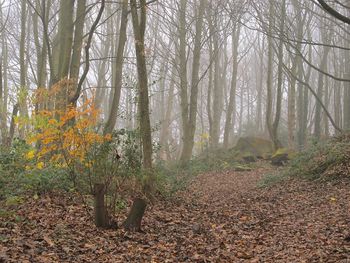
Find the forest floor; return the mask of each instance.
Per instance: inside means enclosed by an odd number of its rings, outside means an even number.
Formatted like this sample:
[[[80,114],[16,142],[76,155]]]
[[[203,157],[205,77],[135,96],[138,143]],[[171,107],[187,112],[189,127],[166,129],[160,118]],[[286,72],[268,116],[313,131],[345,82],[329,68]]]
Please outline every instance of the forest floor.
[[[87,215],[86,210],[77,199],[68,196],[50,195],[28,200],[16,208],[16,220],[0,221],[0,262],[350,262],[350,241],[347,237],[350,233],[350,180],[344,182],[334,181],[326,183],[297,180],[288,180],[268,188],[258,188],[257,184],[263,175],[270,172],[270,169],[261,168],[250,172],[231,172],[209,173],[198,176],[186,191],[180,193],[171,200],[159,201],[147,210],[143,223],[143,233],[128,233],[121,229],[113,230],[103,230],[95,228],[92,221]]]

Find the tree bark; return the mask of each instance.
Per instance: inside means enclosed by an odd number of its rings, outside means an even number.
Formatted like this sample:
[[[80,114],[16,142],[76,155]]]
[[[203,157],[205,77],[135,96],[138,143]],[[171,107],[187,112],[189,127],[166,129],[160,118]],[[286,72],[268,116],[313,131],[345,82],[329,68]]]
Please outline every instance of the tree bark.
[[[231,129],[234,129],[234,126],[232,126],[232,124],[234,125],[236,119],[235,117],[236,105],[236,96],[237,82],[238,60],[238,49],[240,34],[240,30],[241,28],[240,23],[237,23],[234,28],[233,32],[232,33],[232,53],[233,51],[232,60],[232,74],[230,94],[229,102],[226,115],[226,118],[224,134],[224,140],[223,144],[226,149],[229,147],[230,143],[230,139],[229,137],[231,133],[232,135]]]
[[[320,103],[316,103],[315,117],[314,136],[318,139],[320,139],[321,135],[322,110]],[[326,100],[325,99],[324,92],[324,79],[325,77],[323,73],[319,72],[318,79],[317,97],[322,101]],[[328,55],[330,51],[330,47],[325,47],[323,51],[322,58],[321,57],[320,67],[321,71],[327,71],[327,67]],[[324,40],[326,44],[330,38],[329,32],[328,32],[323,28],[321,32],[323,40]]]
[[[350,83],[348,82],[344,82],[344,87],[343,108],[343,129],[349,131],[350,129]],[[345,71],[345,77],[346,79],[350,79],[350,51],[348,50],[349,51],[344,51],[345,61],[344,69]],[[350,41],[348,40],[346,41],[346,45],[349,49],[350,47]],[[350,37],[350,33],[347,33],[347,39],[349,39]],[[350,26],[348,26],[348,32],[350,32]],[[350,14],[350,9],[348,12],[349,16]]]
[[[73,15],[74,1],[69,1],[61,0],[60,3],[59,17],[58,32],[58,44],[54,52],[55,54],[54,59],[57,60],[54,64],[58,67],[54,71],[56,75],[51,77],[51,81],[53,85],[65,78],[68,78],[69,70],[71,59],[74,26],[73,21]],[[56,95],[55,100],[55,109],[60,111],[64,111],[66,109],[69,96],[68,97],[68,93],[69,85],[62,85]]]
[[[170,127],[172,120],[171,121],[174,102],[175,77],[175,65],[172,70],[172,77],[170,83],[168,98],[167,103],[166,110],[163,122],[162,121],[160,136],[160,143],[161,147],[160,152],[160,158],[164,160],[169,160],[170,153],[169,146],[169,141]]]
[[[16,125],[16,121],[15,120],[17,116],[19,110],[19,106],[17,102],[13,107],[13,109],[11,119],[9,131],[9,135],[5,144],[6,144],[6,146],[10,147],[12,143],[14,137]]]
[[[77,4],[76,19],[74,23],[74,37],[72,50],[71,61],[70,67],[69,78],[73,80],[74,84],[74,85],[71,86],[75,89],[78,83],[79,71],[81,59],[81,55],[83,44],[83,31],[85,22],[86,10],[86,0],[77,0]],[[72,90],[68,93],[70,97],[74,94],[74,90]]]
[[[96,184],[94,185],[95,205],[95,223],[96,227],[106,228],[109,227],[109,221],[107,212],[105,204],[105,185],[103,184]]]
[[[19,110],[19,115],[23,117],[28,117],[28,112],[27,99],[28,91],[26,86],[27,74],[27,69],[25,55],[26,57],[26,50],[25,43],[26,45],[26,40],[27,16],[27,5],[26,0],[21,0],[21,23],[20,46],[19,56],[20,64],[20,80],[18,100]],[[25,136],[25,129],[26,125],[22,125],[19,129],[19,136],[24,139]]]
[[[143,165],[146,170],[150,170],[152,167],[152,145],[151,128],[149,112],[148,80],[147,73],[146,60],[144,38],[146,23],[146,0],[140,0],[140,16],[137,10],[138,6],[135,0],[130,0],[132,19],[135,41],[135,46],[137,62],[138,81],[139,93],[139,104],[140,126],[141,135],[142,141],[143,161]]]
[[[213,104],[212,108],[213,113],[212,118],[212,127],[210,137],[210,149],[217,149],[219,145],[221,116],[223,100],[223,85],[220,81],[220,72],[221,68],[220,63],[221,53],[219,50],[219,29],[217,21],[219,19],[216,17],[214,17],[213,25],[208,25],[213,28],[211,29],[213,36],[212,35],[213,40],[214,54],[214,74],[213,97]]]
[[[123,0],[122,5],[122,12],[120,26],[118,44],[115,65],[114,79],[112,85],[114,89],[113,95],[113,99],[111,104],[110,111],[104,130],[104,135],[112,132],[115,126],[117,120],[117,116],[119,105],[120,97],[122,86],[123,63],[124,55],[124,50],[127,37],[126,33],[127,27],[128,17],[127,19],[128,13],[128,0]]]
[[[273,92],[272,93],[273,79],[273,59],[274,55],[273,48],[273,41],[272,36],[274,25],[274,15],[273,4],[272,0],[269,0],[269,18],[268,37],[268,52],[267,73],[267,92],[266,113],[266,123],[269,134],[271,139],[274,140],[274,136],[272,124],[272,106],[273,100],[272,96]]]
[[[147,205],[146,201],[140,198],[136,198],[133,202],[133,204],[126,220],[124,221],[123,226],[127,231],[138,232],[142,231],[141,230],[142,219]]]
[[[196,29],[194,44],[193,55],[192,69],[191,84],[189,115],[184,119],[188,120],[185,126],[184,124],[183,137],[183,147],[180,159],[182,163],[186,163],[191,159],[194,142],[194,138],[196,126],[197,106],[198,95],[199,75],[199,70],[201,54],[201,45],[203,25],[203,19],[205,8],[205,0],[200,1],[197,13],[197,18],[195,27]],[[181,98],[181,104],[188,103],[183,101],[183,98]],[[184,111],[182,115],[185,115]]]
[[[289,87],[288,92],[288,142],[289,148],[294,148],[295,142],[296,115],[296,78],[291,78]],[[301,42],[298,42],[296,48],[300,51],[302,46],[301,43],[303,36],[303,31],[306,15],[302,16],[302,11],[298,0],[293,0],[292,3],[296,14],[297,26],[296,24],[297,39]],[[300,69],[302,60],[299,54],[296,54],[292,59],[292,70],[293,74],[300,76]],[[301,120],[302,116],[301,117],[302,111],[302,104],[303,94],[301,89],[298,92],[298,109],[297,107],[298,120]]]

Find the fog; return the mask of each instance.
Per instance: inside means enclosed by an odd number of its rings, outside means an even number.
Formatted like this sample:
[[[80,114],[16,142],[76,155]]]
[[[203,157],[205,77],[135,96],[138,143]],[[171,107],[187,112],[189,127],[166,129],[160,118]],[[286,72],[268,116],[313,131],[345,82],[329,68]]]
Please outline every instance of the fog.
[[[96,128],[103,134],[118,129],[133,130],[147,126],[147,117],[149,113],[152,143],[160,146],[155,158],[167,161],[180,159],[185,161],[208,150],[232,147],[239,137],[254,136],[271,139],[276,149],[282,146],[301,150],[313,140],[321,140],[350,128],[350,7],[347,0],[331,1],[271,0],[267,1],[192,0],[126,1],[100,1],[3,0],[0,4],[0,36],[1,68],[0,73],[1,137],[4,144],[17,137],[24,138],[34,127],[16,125],[15,119],[32,115],[39,110],[60,108],[70,104],[79,105],[91,98],[100,110],[99,123]],[[71,81],[66,92],[60,92],[51,98],[48,104],[33,103],[33,97],[39,89],[51,90],[54,85],[65,79]],[[135,2],[135,17],[129,4]],[[147,68],[142,72],[142,59]],[[134,47],[141,47],[139,55]],[[144,38],[143,46],[138,37]]]

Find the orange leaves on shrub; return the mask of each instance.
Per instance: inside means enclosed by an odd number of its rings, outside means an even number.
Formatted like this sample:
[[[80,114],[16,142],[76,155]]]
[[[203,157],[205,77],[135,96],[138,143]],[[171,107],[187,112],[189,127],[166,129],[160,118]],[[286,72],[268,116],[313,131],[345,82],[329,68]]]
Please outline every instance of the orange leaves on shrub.
[[[57,165],[66,165],[70,166],[79,163],[84,164],[90,162],[86,159],[89,151],[94,144],[100,144],[111,139],[111,135],[104,136],[96,132],[95,128],[99,114],[99,112],[94,106],[91,100],[87,100],[82,106],[78,107],[69,106],[65,111],[40,111],[33,117],[37,119],[38,126],[35,133],[28,139],[28,143],[39,143],[40,147],[36,154],[38,161],[45,159]]]

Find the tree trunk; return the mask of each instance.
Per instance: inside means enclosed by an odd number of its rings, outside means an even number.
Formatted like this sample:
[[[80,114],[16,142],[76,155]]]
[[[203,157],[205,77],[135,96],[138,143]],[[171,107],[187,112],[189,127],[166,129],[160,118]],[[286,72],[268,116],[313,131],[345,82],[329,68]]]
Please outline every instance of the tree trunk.
[[[9,133],[9,135],[5,144],[9,147],[12,143],[12,141],[14,137],[16,125],[16,121],[15,120],[17,116],[19,110],[19,106],[17,102],[13,107],[13,109],[11,119]]]
[[[286,0],[282,0],[282,10],[280,20],[281,18],[280,25],[280,36],[279,34],[280,39],[278,49],[278,79],[277,88],[276,107],[275,118],[272,127],[272,134],[271,138],[273,142],[274,146],[275,151],[276,150],[282,146],[282,145],[278,137],[278,128],[281,115],[282,98],[283,76],[283,58],[284,44],[283,40],[286,10]]]
[[[187,70],[187,66],[186,45],[187,47],[186,38],[186,16],[187,0],[181,0],[180,5],[178,17],[179,23],[178,29],[179,41],[179,69],[178,69],[180,81],[180,104],[181,110],[182,132],[182,141],[184,146],[186,140],[187,140],[189,128],[188,125],[189,119],[188,112],[189,114],[188,97],[188,89]],[[179,158],[182,159],[182,157]]]
[[[34,12],[32,16],[33,22],[33,27],[34,37],[37,55],[37,89],[44,89],[46,86],[47,75],[46,71],[47,61],[47,57],[48,53],[47,46],[44,39],[44,34],[42,35],[43,39],[41,43],[40,44],[39,29],[39,14],[35,13]],[[47,10],[40,15],[45,15],[43,18],[44,23],[48,23],[45,21],[48,21],[49,17],[49,9],[51,5],[51,0],[47,0]],[[44,109],[46,105],[45,105],[43,101],[36,101],[35,107],[35,111],[36,111]],[[40,8],[39,1],[36,3],[36,7]]]
[[[213,97],[213,103],[212,107],[213,112],[212,119],[212,127],[210,137],[210,149],[217,149],[219,145],[220,129],[221,117],[223,94],[223,85],[220,81],[220,72],[221,68],[220,63],[221,53],[219,50],[219,36],[217,31],[219,30],[217,20],[219,19],[216,17],[214,17],[213,25],[209,25],[213,28],[211,30],[213,33],[214,59],[214,74]]]
[[[126,230],[134,232],[140,232],[141,230],[141,225],[143,216],[147,205],[146,201],[140,198],[136,198],[133,202],[133,204],[126,220],[124,221],[123,226]]]
[[[229,102],[227,111],[226,116],[225,128],[224,133],[224,140],[223,144],[226,149],[228,148],[230,143],[230,139],[229,137],[231,133],[231,129],[234,129],[234,126],[231,125],[235,123],[236,105],[236,97],[237,81],[238,59],[238,49],[240,33],[240,27],[241,29],[240,23],[237,23],[234,28],[233,32],[232,33],[232,73],[231,85]]]
[[[146,57],[145,51],[144,38],[146,23],[146,0],[140,0],[140,5],[138,5],[136,0],[130,0],[133,27],[135,39],[135,46],[137,62],[138,81],[139,93],[139,105],[140,127],[142,143],[143,159],[143,165],[146,170],[150,170],[152,167],[152,145],[151,128],[149,112],[148,80],[146,62]],[[140,6],[140,17],[137,10]]]
[[[206,108],[207,113],[208,117],[208,128],[209,140],[211,140],[211,138],[213,131],[213,126],[214,120],[213,122],[212,105],[213,83],[213,60],[214,62],[216,56],[213,43],[214,34],[213,19],[213,9],[214,8],[211,7],[207,8],[207,13],[209,29],[209,36],[210,36],[208,40],[209,61],[208,76],[208,82]]]
[[[175,78],[175,66],[173,66],[172,71],[172,76],[170,82],[169,92],[168,97],[166,109],[163,121],[162,120],[160,135],[160,143],[161,147],[160,152],[160,158],[163,160],[169,160],[169,141],[170,127],[172,115],[174,100]]]
[[[109,227],[109,221],[107,212],[105,204],[105,185],[103,184],[96,184],[94,185],[95,205],[95,223],[96,227],[106,228]]]
[[[322,110],[320,103],[316,102],[315,117],[314,136],[318,139],[320,139],[321,135]],[[317,96],[321,101],[325,101],[324,91],[324,83],[325,77],[323,73],[319,71],[318,80]],[[321,71],[327,71],[327,65],[328,55],[331,50],[331,48],[326,46],[324,48],[320,64],[320,67]],[[329,32],[323,27],[321,31],[323,41],[328,44],[330,39],[330,32]]]
[[[301,150],[303,149],[306,143],[307,132],[308,116],[309,110],[308,112],[309,104],[309,92],[307,88],[303,88],[303,84],[299,82],[298,85],[299,96],[298,96],[299,122],[298,120],[299,125],[298,132],[298,149]],[[299,79],[304,79],[308,84],[311,74],[311,69],[305,74],[303,65],[302,61],[299,61],[298,74]],[[312,47],[310,44],[309,51],[309,61],[312,61]]]
[[[194,138],[196,127],[197,105],[198,96],[199,74],[199,68],[200,64],[202,39],[203,23],[203,19],[205,8],[205,1],[200,1],[197,13],[196,28],[193,53],[192,72],[191,82],[190,103],[189,114],[186,119],[188,119],[187,125],[184,126],[183,145],[183,147],[180,159],[183,164],[191,159],[194,142]],[[183,101],[180,103],[183,104]]]
[[[1,137],[1,144],[4,145],[5,145],[7,136],[7,128],[6,115],[7,113],[5,108],[4,107],[4,101],[3,82],[3,75],[2,62],[0,59],[0,119]]]
[[[8,50],[7,43],[5,40],[4,30],[2,33],[1,49],[2,47],[2,58],[0,59],[1,69],[1,82],[2,92],[1,107],[0,111],[2,115],[1,116],[1,123],[2,144],[5,145],[7,144],[9,134],[8,133],[7,119],[8,111],[8,72]],[[2,17],[2,11],[0,10],[1,19]]]
[[[350,83],[348,82],[344,82],[344,87],[343,108],[343,123],[344,121],[343,129],[349,131],[350,131]],[[346,79],[350,79],[350,51],[348,50],[346,51],[342,51],[344,52],[345,60],[344,71],[345,69],[345,77]],[[346,41],[346,47],[350,48],[350,41]],[[349,33],[347,33],[347,39],[349,39],[350,37],[350,33]],[[350,24],[347,28],[349,32],[350,28]],[[348,11],[349,16],[350,15],[350,11]]]
[[[114,77],[112,85],[114,89],[113,93],[113,97],[108,118],[104,130],[104,135],[112,132],[115,126],[117,120],[117,116],[119,105],[120,97],[122,86],[123,63],[124,55],[124,50],[127,37],[126,33],[127,27],[128,17],[127,19],[128,13],[128,0],[123,0],[122,7],[122,12],[120,24],[119,38],[118,41],[116,58],[115,65]]]
[[[262,44],[261,45],[261,50],[259,50],[259,57],[260,61],[259,65],[260,67],[259,74],[257,98],[256,118],[256,124],[258,132],[261,132],[265,130],[263,124],[263,107],[262,103],[263,99],[263,95],[264,75],[264,56],[265,44],[265,40],[264,35],[261,40]],[[259,48],[260,46],[260,40],[259,42]]]
[[[268,53],[267,74],[267,92],[266,113],[266,123],[269,134],[271,139],[274,140],[273,136],[272,117],[272,109],[273,97],[272,99],[273,94],[272,90],[273,84],[273,63],[274,51],[272,35],[274,26],[274,12],[273,8],[274,8],[272,0],[269,0],[269,24],[268,31],[269,33],[267,39],[268,37]]]
[[[58,83],[61,80],[68,77],[71,58],[73,38],[74,25],[73,21],[73,17],[74,1],[69,1],[61,0],[60,3],[59,17],[58,32],[58,44],[55,50],[55,61],[57,58],[57,68],[53,71],[58,75],[51,76],[51,83],[54,84]],[[65,110],[67,106],[68,98],[69,98],[67,93],[69,89],[69,85],[63,85],[59,90],[56,95],[55,100],[55,109],[61,111]]]
[[[106,108],[104,104],[104,100],[106,99],[107,89],[108,69],[109,61],[107,60],[103,60],[99,62],[97,70],[97,82],[96,95],[94,99],[94,105],[101,111],[100,118],[105,117],[105,118],[109,116],[108,112],[104,112],[104,108]],[[111,36],[113,35],[113,28],[115,27],[113,18],[109,20],[105,26],[108,37],[102,44],[103,46],[101,53],[102,57],[106,58],[109,56],[113,40]],[[106,5],[107,10],[106,15],[109,17],[112,13],[112,9],[110,5]],[[98,120],[102,122],[102,119]]]
[[[26,40],[27,16],[27,5],[26,0],[22,0],[21,5],[21,23],[20,46],[20,53],[19,57],[20,61],[20,91],[18,96],[19,114],[20,116],[24,118],[28,116],[27,96],[28,91],[26,86],[27,74],[27,69],[25,56],[26,54],[26,48],[25,46]],[[26,125],[21,125],[19,129],[19,136],[23,139],[25,136],[25,129]]]
[[[83,45],[83,39],[84,35],[83,32],[85,22],[86,8],[86,0],[78,0],[77,3],[76,19],[74,23],[74,38],[72,50],[71,61],[70,68],[69,77],[73,82],[75,84],[70,86],[71,90],[68,90],[68,95],[69,97],[73,95],[77,86],[78,82],[80,65],[81,61],[81,53]]]

